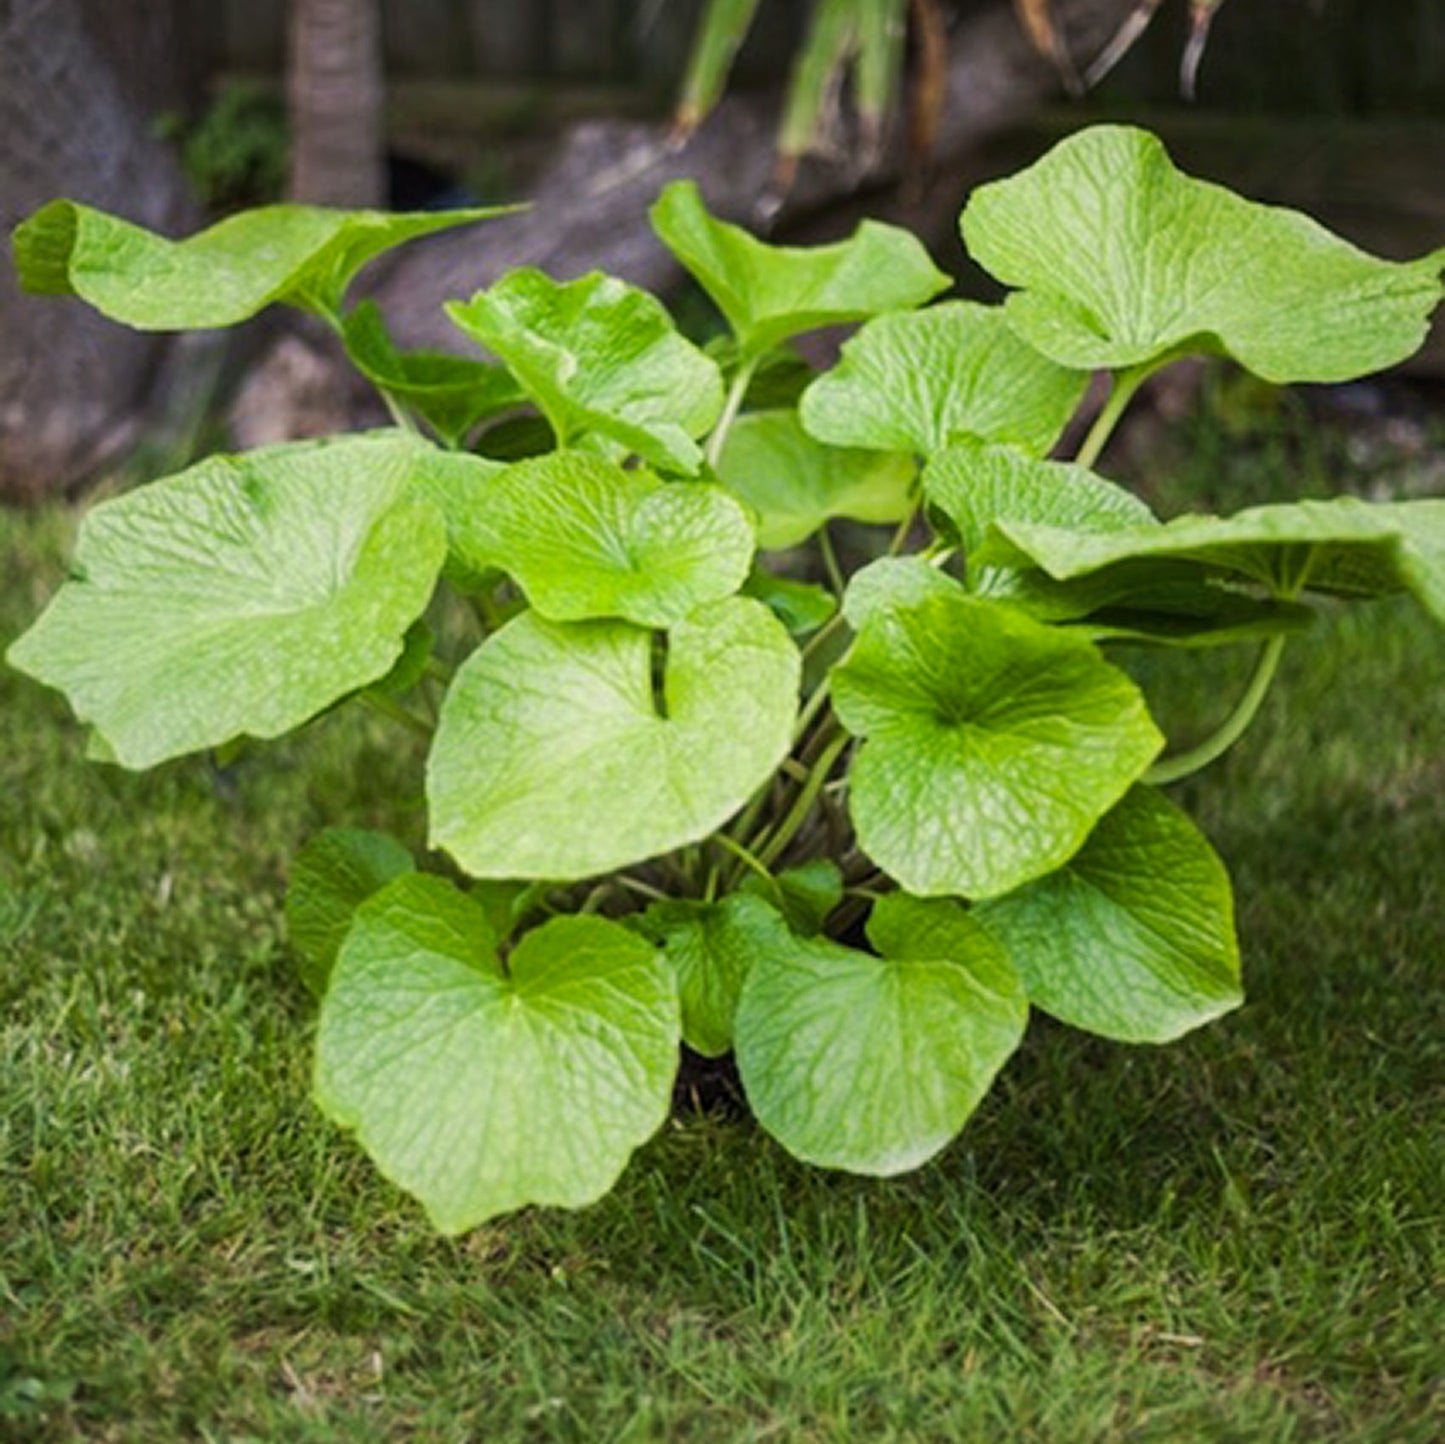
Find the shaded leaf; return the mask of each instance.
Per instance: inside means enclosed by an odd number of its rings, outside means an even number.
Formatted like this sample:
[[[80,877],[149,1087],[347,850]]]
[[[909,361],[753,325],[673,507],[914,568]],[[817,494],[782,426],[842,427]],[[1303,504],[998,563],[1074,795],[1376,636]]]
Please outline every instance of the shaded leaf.
[[[344,319],[343,337],[349,359],[373,384],[414,409],[448,445],[458,446],[481,420],[521,404],[526,396],[504,365],[441,352],[401,352],[393,345],[376,302],[366,300],[357,305]]]
[[[730,430],[717,466],[718,479],[758,515],[758,545],[765,549],[783,549],[802,543],[833,516],[874,523],[900,522],[909,512],[916,468],[911,456],[828,446],[807,435],[792,409],[743,414]]]
[[[309,841],[292,860],[284,910],[288,939],[298,955],[301,977],[314,996],[323,996],[331,969],[359,905],[396,877],[415,868],[410,852],[389,834],[360,829],[328,828]]]
[[[713,904],[680,899],[650,906],[637,921],[638,929],[658,945],[677,977],[681,1008],[683,1040],[697,1052],[710,1057],[720,1056],[732,1048],[734,1015],[744,979],[758,957],[766,953],[775,936],[777,913],[758,897],[737,893]]]
[[[1187,582],[1214,577],[1242,579],[1284,598],[1309,590],[1348,597],[1377,596],[1407,590],[1438,618],[1445,621],[1445,500],[1432,499],[1371,504],[1349,496],[1328,500],[1266,505],[1247,509],[1229,518],[1189,515],[1159,526],[1090,533],[1023,523],[1001,522],[980,555],[990,563],[1035,565],[1060,582],[1083,578],[1113,587],[1121,602],[1127,598],[1129,580],[1147,562],[1149,578]]]
[[[832,617],[838,607],[834,595],[824,587],[779,576],[755,564],[743,588],[744,594],[762,601],[795,637],[816,631]]]

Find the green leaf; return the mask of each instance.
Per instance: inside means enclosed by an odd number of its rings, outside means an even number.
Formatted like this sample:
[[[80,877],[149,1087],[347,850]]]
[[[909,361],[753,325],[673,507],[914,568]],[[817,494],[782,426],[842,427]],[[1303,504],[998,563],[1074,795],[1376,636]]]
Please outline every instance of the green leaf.
[[[916,467],[910,456],[827,446],[805,433],[794,410],[780,410],[745,414],[731,428],[717,466],[719,480],[758,514],[758,544],[766,550],[783,549],[800,544],[834,516],[874,523],[898,522],[909,514]]]
[[[501,359],[549,419],[560,447],[595,432],[621,444],[655,466],[688,474],[697,473],[702,456],[693,439],[704,434],[718,418],[722,405],[722,382],[716,364],[677,332],[667,311],[654,296],[596,271],[570,283],[557,282],[536,269],[520,268],[466,302],[448,302],[446,312],[459,328]]]
[[[344,319],[343,338],[349,359],[374,385],[415,410],[447,444],[457,447],[481,420],[522,404],[526,397],[508,370],[499,364],[441,352],[400,352],[394,346],[376,302],[367,299],[356,306]]]
[[[651,905],[636,922],[641,931],[658,945],[677,977],[681,1008],[683,1040],[698,1053],[711,1057],[721,1056],[732,1048],[734,1015],[744,979],[757,958],[766,951],[775,936],[778,915],[758,897],[737,893],[716,903],[677,900]]]
[[[1076,852],[1100,817],[1120,799],[1158,753],[1163,741],[1136,686],[1086,641],[1041,625],[1008,605],[941,592],[909,605],[878,608],[868,616],[850,655],[833,673],[832,695],[839,718],[851,732],[866,739],[851,773],[850,807],[862,850],[912,893],[993,897],[1055,869]]]
[[[917,312],[884,316],[868,323],[842,349],[840,364],[814,381],[803,395],[799,410],[802,424],[813,437],[839,447],[860,447],[930,456],[966,436],[1011,444],[1040,455],[1054,445],[1082,396],[1089,377],[1082,372],[1062,368],[1016,338],[1001,309],[968,302],[945,302]]]
[[[861,320],[876,314],[919,305],[950,285],[949,278],[935,268],[920,242],[904,229],[865,220],[848,240],[807,248],[773,246],[709,214],[694,181],[677,181],[668,185],[650,211],[653,228],[666,246],[718,305],[737,337],[745,364],[794,336],[826,326]]]
[[[1082,531],[1108,531],[1148,526],[1156,522],[1148,506],[1132,493],[1080,466],[1036,459],[1009,447],[965,439],[932,457],[923,473],[923,487],[928,503],[947,517],[963,550],[969,555],[981,546],[994,522],[1040,523]]]
[[[353,1131],[386,1177],[421,1200],[437,1229],[453,1235],[527,1203],[580,1208],[608,1192],[633,1153],[665,1120],[677,1061],[678,1009],[672,976],[649,944],[625,927],[591,916],[556,919],[523,937],[503,968],[481,908],[442,879],[417,874],[400,878],[361,907],[337,963],[320,1016],[315,1075],[316,1100],[333,1121]]]
[[[492,933],[499,943],[505,942],[545,904],[557,884],[547,881],[509,880],[488,880],[473,881],[467,889],[467,896],[483,910]]]
[[[1152,788],[1137,788],[1101,821],[1080,852],[1060,871],[976,909],[974,916],[1000,940],[1023,978],[1031,1002],[1062,1021],[1125,1042],[1166,1042],[1240,1004],[1240,954],[1234,931],[1232,894],[1226,869],[1208,842],[1181,811]]]
[[[302,979],[315,997],[323,996],[335,960],[359,905],[396,877],[415,868],[410,852],[389,834],[360,829],[328,828],[309,841],[292,861],[284,908],[287,936],[298,957]]]
[[[766,568],[754,565],[742,589],[744,594],[763,601],[794,637],[813,632],[830,620],[838,607],[832,592],[821,586],[776,575]]]
[[[1439,619],[1445,620],[1445,500],[1433,499],[1371,504],[1349,496],[1325,500],[1259,506],[1226,518],[1189,515],[1160,526],[1087,534],[1060,528],[1007,522],[998,524],[995,535],[982,550],[982,559],[992,563],[1036,565],[1057,581],[1085,578],[1112,587],[1121,601],[1128,596],[1129,569],[1148,561],[1147,578],[1193,581],[1210,578],[1236,579],[1257,585],[1272,595],[1288,598],[1306,590],[1348,597],[1372,597],[1407,590]]]
[[[1440,296],[1441,253],[1408,264],[1377,260],[1341,240],[1303,214],[1252,202],[1176,171],[1159,139],[1142,130],[1099,125],[1067,138],[1028,170],[975,190],[960,218],[964,240],[974,260],[1016,291],[1005,303],[1009,322],[1023,339],[1061,364],[1084,368],[1148,367],[1187,351],[1222,351],[1271,382],[1340,381],[1390,366],[1418,350]]]
[[[141,330],[184,330],[231,326],[247,319],[273,302],[283,302],[325,315],[337,313],[350,281],[371,259],[410,239],[509,213],[514,206],[403,214],[285,205],[262,207],[231,216],[188,238],[176,242],[91,207],[59,199],[39,209],[16,229],[13,240],[21,287],[35,294],[76,294],[113,320]]]
[[[463,868],[478,877],[540,877],[569,880],[599,874],[703,839],[746,802],[787,754],[797,711],[800,664],[797,648],[763,605],[747,598],[731,598],[681,620],[670,630],[661,715],[652,690],[652,634],[625,622],[551,623],[527,612],[491,636],[460,669],[444,702],[428,771],[432,843],[449,851]]]
[[[748,972],[736,1016],[736,1053],[744,1088],[759,1122],[794,1155],[807,1162],[870,1175],[891,1175],[919,1166],[956,1136],[1023,1035],[1028,1008],[1021,984],[998,945],[960,906],[945,900],[929,901],[893,894],[876,903],[867,932],[882,958],[821,939],[797,939],[776,919],[773,940]]]
[[[441,514],[414,487],[432,449],[392,432],[211,458],[176,475],[94,507],[82,525],[71,576],[33,627],[9,649],[10,664],[65,693],[79,718],[96,726],[123,766],[138,769],[245,735],[267,739],[289,731],[348,694],[387,675],[402,652],[404,634],[428,603],[446,548]]]
[[[843,601],[844,618],[855,631],[861,630],[872,616],[881,611],[916,605],[933,596],[954,597],[961,595],[963,589],[956,579],[918,556],[881,557],[857,571],[849,580]]]
[[[771,885],[756,873],[748,872],[741,884],[742,891],[764,897],[780,909],[790,927],[800,935],[811,936],[821,932],[828,917],[842,902],[844,891],[843,875],[835,863],[824,859],[815,859],[776,873]]]
[[[476,502],[458,521],[453,543],[465,564],[474,569],[497,567],[514,577],[540,615],[557,622],[616,616],[646,626],[667,626],[697,607],[734,594],[747,577],[754,550],[753,526],[741,505],[719,486],[698,482],[664,482],[645,468],[629,470],[602,458],[565,450],[514,464],[476,487]]]

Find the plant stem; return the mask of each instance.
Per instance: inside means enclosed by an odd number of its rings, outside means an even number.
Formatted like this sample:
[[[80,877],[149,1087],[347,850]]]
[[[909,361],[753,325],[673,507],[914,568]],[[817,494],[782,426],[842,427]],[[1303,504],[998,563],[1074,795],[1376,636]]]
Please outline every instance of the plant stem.
[[[1144,775],[1143,782],[1158,785],[1176,782],[1204,768],[1222,755],[1243,735],[1257,714],[1276,672],[1286,641],[1284,636],[1269,638],[1262,650],[1246,689],[1233,710],[1216,731],[1195,747],[1154,764]]]
[[[830,678],[830,674],[824,676],[807,700],[800,711],[794,733],[795,746],[801,740],[816,717],[828,700]]]
[[[776,881],[768,866],[756,856],[745,846],[724,832],[719,831],[713,835],[713,839],[734,855],[748,868],[761,877],[776,891]]]
[[[1140,386],[1156,368],[1145,364],[1112,373],[1112,380],[1110,393],[1074,459],[1076,465],[1090,468],[1094,465],[1123,413]]]
[[[705,450],[705,458],[709,466],[715,469],[718,463],[728,435],[736,419],[757,366],[758,358],[740,363],[729,388],[722,412],[708,440]]]
[[[432,735],[432,727],[423,719],[417,716],[388,695],[371,690],[363,690],[359,695],[366,704],[388,719],[399,722],[427,737]]]
[[[911,505],[907,514],[900,522],[885,553],[889,557],[894,557],[900,554],[907,541],[918,515],[919,507],[916,503]]]
[[[811,768],[808,779],[799,792],[790,810],[760,852],[759,861],[768,868],[778,859],[804,823],[837,759],[852,740],[848,733],[840,731],[823,751]]]
[[[829,584],[840,602],[847,586],[826,522],[818,532],[819,546]]]

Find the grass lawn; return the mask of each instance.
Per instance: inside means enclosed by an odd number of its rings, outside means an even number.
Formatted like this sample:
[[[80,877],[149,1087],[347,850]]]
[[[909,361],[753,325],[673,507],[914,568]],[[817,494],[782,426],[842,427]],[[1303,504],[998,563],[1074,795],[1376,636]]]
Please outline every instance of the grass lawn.
[[[312,830],[335,820],[420,834],[419,759],[377,718],[343,712],[221,774],[197,760],[139,777],[81,762],[82,737],[55,696],[0,670],[0,1439],[820,1441],[1347,1441],[1422,1444],[1445,1437],[1445,1127],[1445,897],[1445,651],[1441,633],[1407,604],[1342,613],[1292,648],[1260,726],[1233,755],[1180,791],[1235,870],[1250,1001],[1239,1013],[1168,1050],[1114,1047],[1042,1020],[958,1143],[922,1172],[880,1184],[798,1167],[748,1122],[681,1114],[640,1154],[612,1197],[583,1213],[528,1213],[444,1242],[307,1101],[312,1008],[287,955],[278,915],[287,857]],[[0,644],[23,627],[59,578],[71,520],[57,514],[0,518]],[[1234,654],[1151,666],[1147,680],[1177,735],[1219,714],[1249,658]]]

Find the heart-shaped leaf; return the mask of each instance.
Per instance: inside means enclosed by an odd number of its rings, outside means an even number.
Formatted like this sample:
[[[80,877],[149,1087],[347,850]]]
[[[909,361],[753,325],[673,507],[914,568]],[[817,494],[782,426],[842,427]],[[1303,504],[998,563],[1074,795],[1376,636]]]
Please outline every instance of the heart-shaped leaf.
[[[1305,590],[1350,597],[1372,597],[1407,590],[1440,620],[1445,620],[1445,500],[1432,499],[1372,504],[1350,496],[1327,500],[1268,505],[1248,509],[1228,518],[1189,515],[1160,526],[1093,532],[1001,521],[979,555],[984,562],[1036,566],[1058,581],[1086,578],[1111,586],[1122,603],[1127,596],[1131,568],[1156,583],[1161,577],[1196,581],[1210,577],[1239,578],[1277,596],[1292,597]]]
[[[744,1088],[759,1122],[795,1156],[807,1162],[869,1175],[892,1175],[921,1165],[956,1136],[1022,1037],[1028,1013],[1023,987],[997,942],[956,903],[891,894],[876,903],[867,930],[881,958],[819,938],[798,939],[774,913],[771,939],[747,974],[736,1016],[736,1053]]]
[[[427,604],[446,551],[444,520],[420,489],[433,449],[395,432],[214,457],[169,478],[94,507],[82,526],[70,579],[31,629],[8,652],[9,663],[66,693],[78,717],[96,727],[123,766],[138,769],[244,735],[273,738],[303,723],[341,697],[387,675],[402,651],[405,633]]]
[[[1005,304],[1009,322],[1023,339],[1061,364],[1084,368],[1148,367],[1186,351],[1221,351],[1273,383],[1341,381],[1390,366],[1418,350],[1442,293],[1440,279],[1445,250],[1411,263],[1384,262],[1358,250],[1302,214],[1253,202],[1177,171],[1156,136],[1128,127],[1097,126],[1067,138],[1028,170],[975,190],[960,218],[964,240],[972,257],[1005,284],[1021,288]]]
[[[314,996],[322,996],[332,967],[359,905],[396,877],[415,868],[410,852],[397,840],[386,834],[362,829],[328,828],[307,843],[292,861],[285,901],[285,916],[288,939],[298,955],[302,978]]]
[[[343,337],[349,359],[375,386],[413,407],[447,444],[457,447],[481,420],[520,405],[526,397],[508,370],[499,364],[441,352],[401,352],[394,346],[376,302],[367,299],[354,307],[344,320]]]
[[[108,317],[140,330],[186,330],[231,326],[247,319],[274,301],[327,315],[337,314],[350,281],[371,259],[410,239],[508,213],[514,206],[401,214],[292,205],[265,206],[233,215],[186,239],[174,241],[86,205],[57,199],[38,210],[17,228],[13,242],[21,287],[35,294],[77,294]]]
[[[744,365],[792,337],[817,329],[918,305],[947,288],[950,279],[935,268],[922,244],[906,230],[867,220],[846,241],[814,247],[772,246],[737,226],[716,219],[707,210],[694,181],[676,181],[666,187],[650,212],[653,227],[661,240],[718,305],[737,338]]]
[[[639,929],[662,949],[662,953],[677,975],[684,1041],[703,1056],[720,1056],[732,1048],[734,1015],[744,979],[758,957],[765,953],[776,935],[777,913],[759,897],[735,894],[716,903],[675,900],[653,905],[638,920]]]
[[[722,405],[721,377],[716,364],[677,332],[668,313],[655,296],[597,271],[569,283],[557,282],[538,270],[521,267],[466,302],[449,302],[446,313],[460,329],[502,360],[548,418],[560,447],[587,433],[597,433],[621,444],[655,466],[695,475],[702,461],[694,439],[705,433],[718,418]]]
[[[615,616],[646,626],[667,626],[697,607],[735,593],[746,580],[755,547],[752,524],[742,506],[719,486],[698,482],[664,482],[646,469],[627,470],[603,458],[566,450],[514,464],[479,487],[475,505],[458,518],[453,543],[465,565],[478,570],[493,566],[514,576],[539,614],[557,622]]]
[[[1167,1042],[1240,1004],[1240,963],[1229,878],[1220,859],[1191,821],[1153,788],[1136,788],[1101,821],[1082,849],[1063,869],[1006,896],[980,905],[974,915],[1001,941],[1024,980],[1031,1002],[1062,1021],[1125,1042]]]
[[[804,432],[794,411],[780,410],[745,414],[732,426],[716,469],[725,487],[750,505],[758,517],[758,544],[765,549],[783,549],[802,543],[833,516],[874,523],[898,522],[909,513],[916,467],[910,456],[827,446]]]
[[[527,1203],[579,1208],[606,1194],[634,1151],[665,1121],[677,1062],[678,1010],[672,975],[649,944],[630,930],[594,916],[559,918],[524,936],[503,968],[481,908],[442,879],[416,874],[400,878],[362,905],[337,962],[320,1015],[315,1076],[316,1099],[333,1121],[353,1131],[385,1176],[421,1200],[437,1229],[453,1235]]]
[[[1041,455],[1055,443],[1082,396],[1088,375],[1061,367],[1018,339],[999,308],[967,302],[944,302],[921,311],[878,317],[843,346],[840,364],[814,381],[804,394],[798,412],[808,433],[835,446],[899,451],[929,457],[964,436],[1012,444]]]
[[[1076,852],[1096,823],[1151,763],[1163,741],[1136,686],[1085,640],[1039,624],[1008,605],[940,591],[910,604],[878,607],[868,615],[850,656],[833,671],[833,701],[844,726],[865,740],[851,772],[850,805],[861,848],[911,893],[992,897],[1052,871]]]
[[[623,622],[553,623],[527,612],[491,636],[460,669],[445,699],[428,770],[432,840],[475,876],[575,879],[609,871],[699,840],[715,830],[759,788],[788,752],[798,704],[800,655],[785,631],[761,603],[741,597],[727,599],[681,620],[670,631],[661,711],[653,694],[651,633]]]

